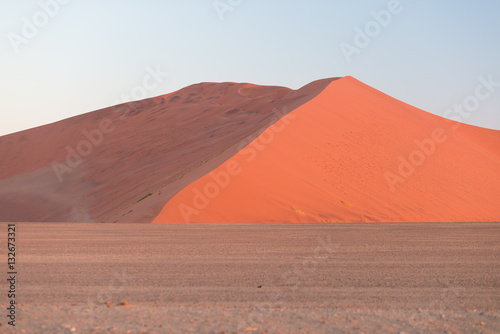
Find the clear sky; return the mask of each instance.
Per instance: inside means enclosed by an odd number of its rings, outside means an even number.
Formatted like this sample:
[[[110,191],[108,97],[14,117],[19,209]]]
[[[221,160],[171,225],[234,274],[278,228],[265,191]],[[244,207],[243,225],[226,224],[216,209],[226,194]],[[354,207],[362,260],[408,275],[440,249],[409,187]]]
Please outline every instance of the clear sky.
[[[0,136],[105,107],[132,99],[162,95],[194,83],[210,81],[216,82],[233,81],[298,88],[314,80],[329,77],[350,75],[396,98],[430,112],[488,128],[500,129],[500,0],[471,1],[467,0],[361,0],[357,1],[283,0],[60,0],[22,1],[0,0]],[[453,105],[467,105],[460,114]]]

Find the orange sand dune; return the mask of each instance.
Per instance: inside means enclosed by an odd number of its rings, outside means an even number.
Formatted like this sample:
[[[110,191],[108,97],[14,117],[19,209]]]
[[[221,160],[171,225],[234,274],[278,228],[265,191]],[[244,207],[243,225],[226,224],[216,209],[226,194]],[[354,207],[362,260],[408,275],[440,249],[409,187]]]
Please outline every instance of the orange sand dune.
[[[170,94],[104,109],[25,131],[0,137],[0,221],[81,222],[151,222],[170,198],[181,189],[227,160],[237,152],[239,142],[248,136],[257,134],[287,113],[315,97],[334,79],[316,81],[296,91],[282,87],[269,87],[231,83],[205,83],[193,85]]]
[[[301,222],[450,221],[495,221],[500,219],[500,132],[456,123],[425,112],[396,100],[350,77],[331,82],[317,97],[293,111],[269,128],[258,137],[241,143],[242,150],[214,170],[187,186],[168,202],[154,222],[160,223],[205,222],[241,223],[260,222]]]

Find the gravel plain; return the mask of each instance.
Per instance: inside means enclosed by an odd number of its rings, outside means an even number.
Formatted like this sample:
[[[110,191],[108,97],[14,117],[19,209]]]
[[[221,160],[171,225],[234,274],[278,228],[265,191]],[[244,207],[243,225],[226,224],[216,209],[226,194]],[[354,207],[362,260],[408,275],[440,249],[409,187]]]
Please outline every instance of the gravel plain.
[[[17,282],[16,287],[16,328],[8,325],[6,315],[1,317],[0,333],[331,333],[500,333],[500,227],[499,223],[305,224],[192,224],[152,225],[132,224],[16,223]],[[0,301],[7,307],[7,284],[3,283]],[[4,248],[2,258],[8,258]]]

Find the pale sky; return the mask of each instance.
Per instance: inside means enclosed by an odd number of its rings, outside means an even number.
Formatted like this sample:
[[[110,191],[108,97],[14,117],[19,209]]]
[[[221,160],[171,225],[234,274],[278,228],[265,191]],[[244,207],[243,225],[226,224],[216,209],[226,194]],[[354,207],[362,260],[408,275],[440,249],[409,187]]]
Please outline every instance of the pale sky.
[[[370,0],[351,1],[277,0],[141,0],[58,0],[22,1],[0,0],[0,136],[52,122],[126,101],[126,95],[141,98],[165,94],[197,82],[248,82],[265,85],[280,85],[296,89],[312,81],[323,78],[350,75],[398,99],[435,114],[459,119],[466,123],[500,130],[500,19],[500,1]],[[460,115],[453,106],[465,105]]]

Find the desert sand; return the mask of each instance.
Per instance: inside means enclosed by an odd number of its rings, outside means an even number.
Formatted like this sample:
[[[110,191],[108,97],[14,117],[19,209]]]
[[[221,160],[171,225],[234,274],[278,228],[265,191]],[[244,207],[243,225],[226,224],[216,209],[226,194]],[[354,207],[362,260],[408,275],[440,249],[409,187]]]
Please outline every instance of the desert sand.
[[[498,333],[500,329],[500,289],[498,261],[500,254],[500,227],[497,223],[273,224],[132,224],[18,223],[18,308],[17,333],[340,333],[362,332],[367,333]],[[14,332],[1,319],[1,333]],[[6,249],[2,247],[1,256],[6,257]],[[0,301],[7,298],[2,292]]]
[[[344,77],[331,83],[315,98],[292,111],[252,141],[244,142],[239,152],[210,173],[190,184],[169,201],[154,222],[159,223],[199,222],[204,223],[300,222],[424,222],[497,221],[500,216],[500,132],[457,123],[420,110],[396,100],[350,77]]]
[[[428,333],[496,333],[500,331],[499,299],[500,218],[500,132],[453,122],[402,103],[350,77],[318,80],[297,90],[244,83],[200,83],[160,97],[115,106],[0,138],[0,222],[16,222],[16,273],[17,332],[23,333]],[[0,322],[0,332],[14,332],[4,317]],[[5,292],[0,294],[1,305],[9,303]],[[6,247],[0,253],[7,262]]]

